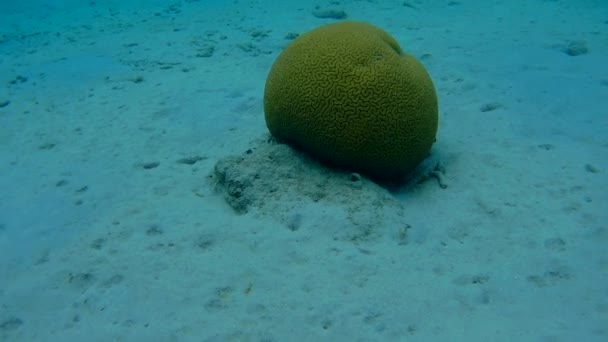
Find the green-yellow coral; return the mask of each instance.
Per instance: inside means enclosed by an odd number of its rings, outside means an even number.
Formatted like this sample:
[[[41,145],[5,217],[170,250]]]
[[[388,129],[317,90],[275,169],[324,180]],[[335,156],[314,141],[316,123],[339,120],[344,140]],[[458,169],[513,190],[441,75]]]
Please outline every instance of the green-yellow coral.
[[[436,93],[431,79],[423,66],[413,57],[404,53],[397,42],[383,30],[365,23],[346,21],[320,27],[302,35],[292,42],[279,56],[273,65],[267,79],[264,97],[264,106],[266,123],[272,135],[279,140],[288,142],[331,164],[378,179],[394,179],[404,176],[427,156],[435,139],[438,123],[438,109]]]

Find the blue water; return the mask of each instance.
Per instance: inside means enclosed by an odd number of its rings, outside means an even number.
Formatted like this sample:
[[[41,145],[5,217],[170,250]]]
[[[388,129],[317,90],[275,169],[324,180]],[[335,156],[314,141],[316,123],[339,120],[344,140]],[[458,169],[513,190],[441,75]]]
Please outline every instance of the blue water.
[[[608,341],[608,134],[608,4],[605,0],[423,1],[159,1],[0,1],[0,341]],[[434,80],[439,101],[439,129],[433,151],[447,188],[441,188],[433,175],[423,183],[392,192],[368,182],[361,190],[340,188],[331,172],[317,176],[318,165],[297,166],[286,179],[269,177],[277,192],[261,189],[247,214],[236,214],[209,180],[217,161],[262,151],[268,133],[264,120],[263,96],[266,77],[277,56],[292,41],[286,37],[344,19],[318,17],[325,10],[343,11],[349,20],[367,21],[389,32],[406,52],[420,59]],[[244,172],[263,174],[280,162],[263,161]],[[316,189],[324,195],[312,200],[307,194]],[[351,235],[362,230],[370,234],[368,239]]]

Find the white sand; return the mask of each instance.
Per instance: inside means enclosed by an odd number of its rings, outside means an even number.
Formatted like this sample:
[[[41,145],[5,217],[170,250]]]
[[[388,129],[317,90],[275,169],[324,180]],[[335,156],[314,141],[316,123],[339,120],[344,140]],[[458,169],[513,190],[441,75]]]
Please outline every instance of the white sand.
[[[272,212],[254,208],[237,216],[207,178],[218,160],[243,153],[266,134],[261,97],[267,72],[291,32],[300,33],[333,20],[312,17],[313,6],[330,7],[325,1],[228,1],[132,1],[97,1],[89,6],[89,1],[28,1],[27,5],[0,4],[0,101],[10,101],[0,112],[0,341],[608,341],[608,111],[608,8],[605,0],[559,1],[526,0],[502,1],[408,1],[417,8],[403,7],[403,1],[340,1],[351,19],[368,21],[389,31],[408,52],[421,58],[435,81],[440,101],[440,129],[434,151],[446,169],[447,189],[441,189],[433,179],[411,189],[392,194],[368,184],[363,190],[399,204],[392,207],[333,195],[331,177],[323,190],[330,195],[319,205],[299,194],[273,202]],[[376,224],[371,238],[352,241],[336,234],[337,228],[352,229],[360,219]],[[572,41],[585,41],[589,53],[572,57],[562,50]],[[210,57],[196,57],[211,46],[215,47]],[[196,159],[193,165],[175,162],[187,157]],[[487,104],[496,104],[496,110],[480,111]],[[159,165],[145,170],[146,163]]]

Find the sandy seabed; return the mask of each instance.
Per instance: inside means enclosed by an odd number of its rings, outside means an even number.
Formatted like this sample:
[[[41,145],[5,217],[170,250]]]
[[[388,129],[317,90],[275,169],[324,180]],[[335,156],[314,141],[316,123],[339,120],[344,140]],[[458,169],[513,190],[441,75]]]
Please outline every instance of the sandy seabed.
[[[608,111],[608,6],[605,1],[283,1],[145,1],[30,1],[26,4],[0,4],[0,341],[608,341]],[[435,82],[440,102],[440,127],[433,154],[442,177],[422,177],[420,184],[390,191],[358,175],[328,169],[284,146],[269,142],[262,109],[263,84],[273,60],[295,35],[338,19],[318,17],[343,15],[383,27],[411,54],[422,60]]]

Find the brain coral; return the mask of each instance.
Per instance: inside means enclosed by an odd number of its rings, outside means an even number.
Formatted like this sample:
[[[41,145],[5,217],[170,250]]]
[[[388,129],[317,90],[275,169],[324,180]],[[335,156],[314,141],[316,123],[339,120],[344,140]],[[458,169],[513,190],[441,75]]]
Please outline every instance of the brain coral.
[[[435,139],[438,123],[438,107],[436,93],[430,77],[423,66],[413,57],[404,53],[397,42],[389,34],[374,26],[359,22],[345,21],[320,27],[302,35],[285,48],[275,61],[269,73],[265,86],[264,105],[266,124],[272,135],[279,140],[292,144],[324,161],[349,170],[363,173],[373,178],[382,180],[399,178],[405,175],[427,156]]]

